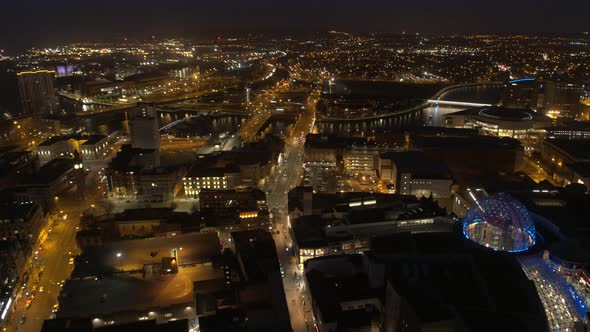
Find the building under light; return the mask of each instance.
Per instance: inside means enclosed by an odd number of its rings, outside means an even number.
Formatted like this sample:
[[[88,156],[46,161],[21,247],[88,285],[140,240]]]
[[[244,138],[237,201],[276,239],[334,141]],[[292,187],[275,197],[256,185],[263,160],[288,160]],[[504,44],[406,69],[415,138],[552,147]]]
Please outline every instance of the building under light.
[[[531,217],[525,207],[509,195],[504,193],[500,193],[486,198],[482,201],[477,203],[467,214],[463,221],[463,232],[466,237],[481,245],[495,250],[513,252],[526,251],[535,244],[535,227]]]

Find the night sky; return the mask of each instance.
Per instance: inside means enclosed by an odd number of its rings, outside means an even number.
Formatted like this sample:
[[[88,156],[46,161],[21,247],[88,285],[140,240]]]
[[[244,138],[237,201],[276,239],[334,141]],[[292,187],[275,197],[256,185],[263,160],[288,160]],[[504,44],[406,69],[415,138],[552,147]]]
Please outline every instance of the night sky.
[[[69,41],[127,36],[132,37],[144,37],[153,34],[164,37],[173,35],[192,36],[205,36],[233,32],[288,32],[337,30],[356,32],[393,32],[452,33],[489,32],[577,32],[590,30],[590,0],[563,0],[559,1],[539,0],[428,0],[408,1],[386,0],[274,0],[215,0],[211,1],[191,0],[4,0],[0,6],[0,48],[16,50],[32,46],[50,46]]]

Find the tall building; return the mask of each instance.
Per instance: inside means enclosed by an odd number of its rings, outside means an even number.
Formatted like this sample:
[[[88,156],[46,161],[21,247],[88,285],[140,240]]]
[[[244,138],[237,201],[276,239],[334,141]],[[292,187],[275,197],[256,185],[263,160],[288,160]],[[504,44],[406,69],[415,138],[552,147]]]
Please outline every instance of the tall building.
[[[541,84],[533,78],[523,78],[510,80],[504,85],[502,96],[502,105],[506,107],[518,108],[535,109],[537,108],[539,94],[541,90]]]
[[[582,86],[573,83],[550,81],[546,81],[544,84],[544,90],[543,107],[546,113],[556,115],[564,115],[566,116],[575,114],[581,107],[580,102],[580,98],[582,91]]]
[[[54,85],[55,71],[40,70],[36,71],[18,72],[17,79],[21,103],[22,113],[28,115],[32,115],[36,117],[44,115],[57,113],[57,102],[54,89]]]
[[[149,150],[153,151],[149,155],[153,157],[153,163],[157,168],[160,163],[160,136],[156,110],[152,107],[146,104],[138,106],[138,108],[132,111],[130,125],[130,134],[132,147],[136,149]]]
[[[158,123],[155,109],[148,105],[140,105],[140,107],[133,112],[131,122],[130,120],[131,128],[131,141],[134,148],[159,150],[160,146],[160,137]]]

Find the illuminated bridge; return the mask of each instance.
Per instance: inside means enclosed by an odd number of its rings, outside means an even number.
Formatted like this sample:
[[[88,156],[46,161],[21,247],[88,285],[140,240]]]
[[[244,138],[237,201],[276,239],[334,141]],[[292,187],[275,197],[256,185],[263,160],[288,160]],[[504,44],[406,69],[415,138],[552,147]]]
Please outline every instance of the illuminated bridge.
[[[438,100],[437,100],[430,99],[426,101],[429,103],[441,105],[463,106],[470,107],[475,107],[492,106],[492,104],[477,103],[469,102],[454,101]]]

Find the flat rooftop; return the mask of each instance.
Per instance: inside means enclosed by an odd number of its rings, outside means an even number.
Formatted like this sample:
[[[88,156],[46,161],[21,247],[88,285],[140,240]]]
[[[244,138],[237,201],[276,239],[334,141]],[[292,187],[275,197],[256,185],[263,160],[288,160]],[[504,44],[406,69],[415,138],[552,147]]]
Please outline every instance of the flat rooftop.
[[[163,258],[172,256],[172,251],[176,248],[179,266],[208,262],[214,257],[220,254],[221,250],[219,239],[216,233],[190,233],[171,236],[110,242],[100,247],[90,247],[86,249],[76,263],[75,269],[72,273],[72,277],[80,277],[128,271],[138,271],[143,269],[143,265],[161,263]]]
[[[193,291],[193,283],[199,281],[222,278],[223,272],[208,264],[180,268],[177,274],[166,275],[152,279],[143,279],[141,274],[120,274],[101,277],[97,280],[90,278],[68,280],[65,284],[61,294],[60,307],[57,317],[88,317],[101,314],[128,311],[136,311],[158,307],[165,307],[174,305],[194,302]]]
[[[48,184],[52,182],[60,177],[65,173],[73,169],[75,164],[80,162],[73,159],[54,159],[40,167],[39,171],[35,176],[25,179],[25,183],[30,184]]]
[[[395,163],[400,173],[411,173],[413,178],[425,178],[446,179],[450,179],[449,170],[445,162],[428,158],[423,152],[417,151],[408,151],[404,152],[394,152],[382,154],[380,158],[383,159],[390,159]]]
[[[92,145],[97,143],[106,138],[106,136],[104,135],[92,135],[87,137],[83,137],[80,139],[86,139],[86,141],[81,145]]]
[[[561,150],[570,155],[574,158],[580,161],[590,161],[590,141],[586,140],[580,140],[558,139],[551,139],[543,141],[544,143],[556,147]]]

